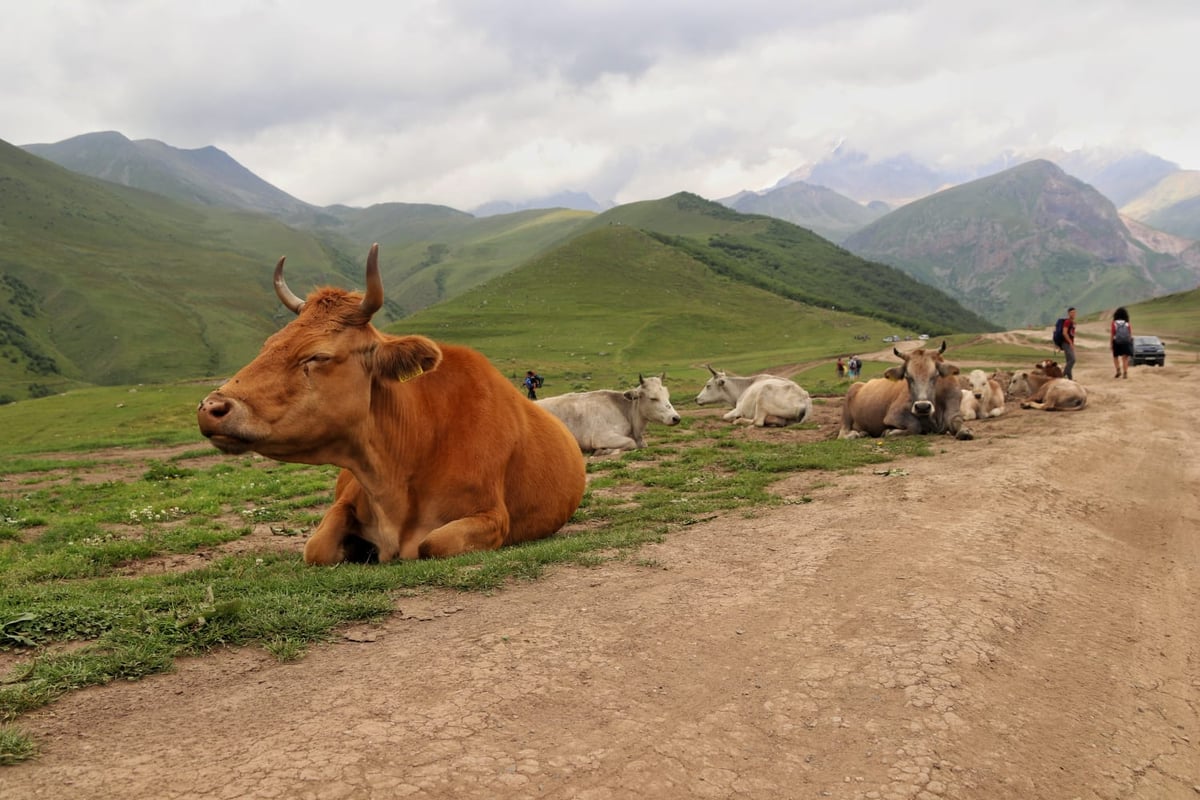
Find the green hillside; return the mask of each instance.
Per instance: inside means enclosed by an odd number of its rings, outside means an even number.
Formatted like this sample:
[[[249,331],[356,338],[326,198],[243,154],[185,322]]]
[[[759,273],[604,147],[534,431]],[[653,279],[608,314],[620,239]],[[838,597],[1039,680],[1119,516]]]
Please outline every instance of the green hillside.
[[[62,389],[80,382],[114,384],[215,374],[239,364],[258,350],[263,338],[278,325],[276,309],[262,304],[262,292],[271,292],[271,266],[282,252],[293,257],[296,283],[345,283],[345,268],[361,276],[361,266],[349,264],[312,237],[268,217],[184,205],[156,195],[77,175],[0,141],[0,389],[0,397],[15,398]]]
[[[677,379],[675,388],[701,382],[705,362],[746,373],[769,366],[830,358],[864,348],[856,334],[876,343],[895,328],[884,322],[799,303],[719,274],[678,247],[628,225],[609,225],[584,233],[564,245],[461,296],[421,312],[390,327],[393,332],[418,333],[479,348],[514,379],[535,368],[547,378],[547,394],[627,384],[640,373],[666,372]]]
[[[342,250],[349,249],[363,253],[376,241],[385,255],[384,277],[389,287],[388,309],[394,317],[404,316],[457,295],[508,270],[570,236],[595,214],[561,209],[546,209],[480,218],[444,206],[391,203],[360,209],[334,208],[329,211],[338,218],[338,225],[321,225],[313,231]]]
[[[743,214],[689,193],[681,193],[656,201],[630,204],[607,211],[587,225],[592,228],[614,225],[636,226],[652,233],[661,241],[681,249],[719,273],[794,300],[878,318],[907,329],[932,333],[995,330],[987,320],[969,311],[948,296],[890,266],[863,259],[797,225],[770,217]]]

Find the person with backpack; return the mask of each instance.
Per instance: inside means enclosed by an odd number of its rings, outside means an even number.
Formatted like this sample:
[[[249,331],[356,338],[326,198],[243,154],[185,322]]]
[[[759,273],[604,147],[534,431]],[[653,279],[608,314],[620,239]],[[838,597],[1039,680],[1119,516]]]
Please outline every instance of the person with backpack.
[[[1129,361],[1133,354],[1133,335],[1126,307],[1118,307],[1113,315],[1113,320],[1110,327],[1110,342],[1115,372],[1114,378],[1127,378]]]
[[[1075,321],[1077,312],[1075,307],[1069,307],[1066,317],[1057,319],[1052,339],[1055,346],[1063,351],[1065,358],[1065,363],[1063,369],[1063,377],[1073,380],[1073,367],[1076,361],[1075,352],[1075,339],[1076,325]]]
[[[544,382],[542,377],[532,370],[528,370],[523,383],[527,393],[527,397],[531,400],[537,400],[536,389],[541,388]]]

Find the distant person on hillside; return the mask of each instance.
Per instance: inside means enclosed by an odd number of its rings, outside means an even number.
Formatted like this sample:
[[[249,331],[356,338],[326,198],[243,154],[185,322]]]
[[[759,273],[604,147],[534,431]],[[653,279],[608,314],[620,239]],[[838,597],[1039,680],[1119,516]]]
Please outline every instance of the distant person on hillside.
[[[543,384],[543,378],[532,370],[528,370],[525,378],[523,382],[528,398],[532,400],[537,400],[536,389],[540,388]]]
[[[1073,370],[1076,360],[1075,340],[1077,311],[1075,307],[1069,307],[1063,327],[1063,340],[1062,347],[1065,358],[1065,363],[1063,369],[1063,377],[1073,380]]]
[[[1110,342],[1115,372],[1114,378],[1127,378],[1129,362],[1133,354],[1133,335],[1128,312],[1125,307],[1118,307],[1113,315],[1113,320],[1110,327]]]
[[[859,377],[861,366],[861,362],[857,355],[853,355],[850,359],[848,365],[850,377],[855,378]]]
[[[836,364],[837,374],[839,379],[846,377],[846,364],[842,357],[838,357]]]

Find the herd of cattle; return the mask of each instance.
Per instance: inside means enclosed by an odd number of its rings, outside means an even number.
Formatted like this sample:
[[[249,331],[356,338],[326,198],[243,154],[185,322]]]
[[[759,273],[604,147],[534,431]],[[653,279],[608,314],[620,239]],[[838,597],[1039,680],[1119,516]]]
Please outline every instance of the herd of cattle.
[[[530,402],[480,352],[422,337],[385,335],[370,323],[384,301],[376,244],[367,258],[365,294],[324,287],[302,299],[293,294],[283,278],[284,258],[274,267],[276,296],[297,318],[267,340],[258,356],[200,402],[196,415],[201,433],[226,454],[253,452],[280,461],[341,466],[333,504],[305,545],[304,558],[310,564],[448,556],[551,536],[565,524],[582,500],[586,482],[584,454],[612,454],[644,446],[647,423],[679,424],[662,376],[640,377],[635,389],[572,393]],[[1087,406],[1087,391],[1049,361],[1012,375],[976,370],[966,376],[944,359],[945,341],[939,349],[892,350],[902,361],[879,378],[851,384],[845,399],[839,438],[946,433],[961,439],[974,438],[966,422],[1004,414],[1006,396],[1022,398],[1022,408],[1077,410]],[[696,398],[697,404],[731,406],[722,419],[763,427],[796,424],[812,417],[810,394],[791,380],[772,375],[737,376],[708,367],[711,376]]]

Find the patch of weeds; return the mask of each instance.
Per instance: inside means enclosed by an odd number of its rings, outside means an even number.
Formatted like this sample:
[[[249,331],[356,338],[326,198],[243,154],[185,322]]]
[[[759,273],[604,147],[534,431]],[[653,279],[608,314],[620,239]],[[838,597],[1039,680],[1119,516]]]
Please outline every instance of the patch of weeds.
[[[15,727],[7,725],[0,725],[0,766],[10,766],[31,759],[37,755],[37,747],[33,740],[22,731]]]
[[[143,480],[150,481],[164,481],[175,480],[196,474],[194,470],[181,467],[175,462],[152,462],[150,468],[145,471],[142,476]]]

